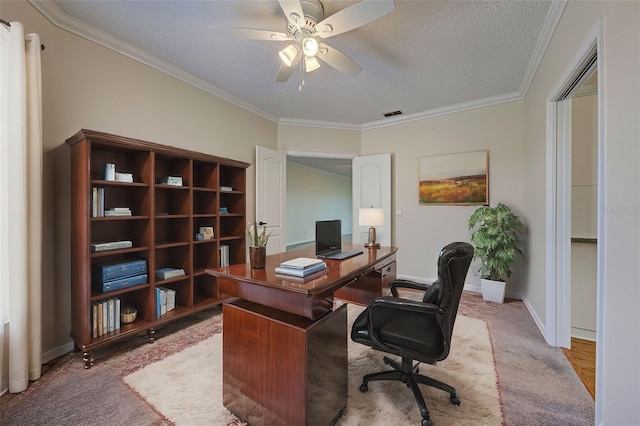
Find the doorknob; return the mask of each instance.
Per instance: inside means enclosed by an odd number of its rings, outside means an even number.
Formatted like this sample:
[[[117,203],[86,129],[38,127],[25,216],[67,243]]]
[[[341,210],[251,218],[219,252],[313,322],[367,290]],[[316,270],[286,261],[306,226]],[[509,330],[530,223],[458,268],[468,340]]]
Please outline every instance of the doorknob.
[[[258,222],[258,225],[263,226],[263,225],[267,225],[267,223],[262,221]]]

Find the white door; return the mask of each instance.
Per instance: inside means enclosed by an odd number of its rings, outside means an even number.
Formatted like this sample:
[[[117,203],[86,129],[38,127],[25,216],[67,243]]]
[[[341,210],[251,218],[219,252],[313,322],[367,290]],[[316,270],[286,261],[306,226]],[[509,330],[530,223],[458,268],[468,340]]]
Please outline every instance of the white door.
[[[369,207],[382,208],[384,212],[384,225],[376,227],[377,241],[383,246],[392,246],[391,225],[391,153],[356,157],[352,160],[352,210],[353,224],[352,243],[361,244],[368,240],[368,226],[359,226],[359,209]]]
[[[286,195],[286,153],[273,150],[256,145],[256,168],[255,175],[256,181],[255,219],[258,224],[262,223],[267,225],[271,234],[267,246],[267,254],[279,253],[286,251],[285,227]]]

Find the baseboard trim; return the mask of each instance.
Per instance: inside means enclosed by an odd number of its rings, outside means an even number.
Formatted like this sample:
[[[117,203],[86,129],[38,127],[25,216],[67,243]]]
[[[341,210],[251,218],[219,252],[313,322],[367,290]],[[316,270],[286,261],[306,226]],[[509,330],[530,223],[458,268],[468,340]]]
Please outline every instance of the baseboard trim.
[[[69,342],[62,345],[47,351],[42,354],[42,363],[46,363],[52,360],[60,357],[74,350],[74,342]]]
[[[596,331],[592,330],[585,329],[577,327],[571,327],[571,337],[577,338],[590,341],[596,342]]]
[[[549,341],[546,331],[546,328],[543,321],[542,321],[533,307],[526,297],[521,297],[524,304],[539,330],[544,337],[546,342],[551,346],[555,346]]]

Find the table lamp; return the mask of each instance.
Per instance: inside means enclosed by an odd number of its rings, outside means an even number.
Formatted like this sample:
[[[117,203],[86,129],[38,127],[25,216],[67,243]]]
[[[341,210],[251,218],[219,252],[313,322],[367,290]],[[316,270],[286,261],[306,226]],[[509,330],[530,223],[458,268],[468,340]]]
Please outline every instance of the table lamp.
[[[384,212],[382,208],[372,208],[360,208],[359,213],[359,224],[362,226],[369,226],[369,232],[368,241],[363,246],[370,248],[376,248],[381,246],[376,240],[376,231],[375,226],[379,226],[384,225]]]

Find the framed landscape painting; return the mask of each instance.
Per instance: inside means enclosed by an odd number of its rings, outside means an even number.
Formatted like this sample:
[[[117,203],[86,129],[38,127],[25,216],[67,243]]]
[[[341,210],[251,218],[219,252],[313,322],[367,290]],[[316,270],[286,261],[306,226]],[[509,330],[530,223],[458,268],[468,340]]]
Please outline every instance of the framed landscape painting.
[[[488,150],[472,152],[423,157],[419,161],[419,205],[488,205]]]

